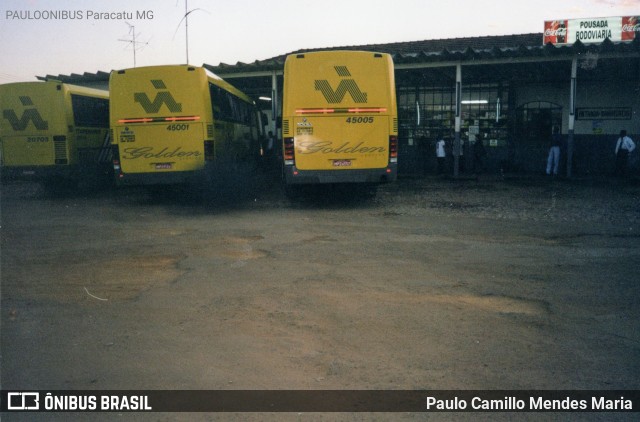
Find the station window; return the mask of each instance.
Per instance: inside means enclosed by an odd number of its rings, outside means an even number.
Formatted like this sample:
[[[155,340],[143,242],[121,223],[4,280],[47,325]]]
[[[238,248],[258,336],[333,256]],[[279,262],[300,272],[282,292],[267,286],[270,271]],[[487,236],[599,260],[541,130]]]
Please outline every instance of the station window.
[[[422,137],[429,139],[434,139],[440,135],[450,139],[454,136],[455,124],[455,87],[408,87],[398,87],[398,110],[401,130],[410,140]],[[495,84],[478,84],[463,86],[461,98],[461,129],[463,140],[473,142],[480,139],[488,146],[506,146],[508,131],[508,90],[506,86]]]

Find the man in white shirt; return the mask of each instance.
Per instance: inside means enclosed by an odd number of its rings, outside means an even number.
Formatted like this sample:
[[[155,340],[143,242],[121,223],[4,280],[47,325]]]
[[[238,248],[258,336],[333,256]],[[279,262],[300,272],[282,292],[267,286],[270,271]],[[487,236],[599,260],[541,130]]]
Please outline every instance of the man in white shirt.
[[[629,154],[635,150],[635,144],[631,138],[627,136],[626,130],[621,130],[620,135],[616,143],[615,151],[616,159],[616,163],[615,174],[619,176],[626,176],[628,158]]]
[[[445,145],[445,140],[440,136],[436,143],[437,170],[437,174],[444,174],[446,156]]]

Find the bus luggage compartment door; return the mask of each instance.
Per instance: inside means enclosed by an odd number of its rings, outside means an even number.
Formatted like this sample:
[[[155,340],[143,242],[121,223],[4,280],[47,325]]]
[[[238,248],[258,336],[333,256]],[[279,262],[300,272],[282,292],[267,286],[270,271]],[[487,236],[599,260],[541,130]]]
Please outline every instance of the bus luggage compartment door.
[[[145,173],[201,170],[204,166],[204,136],[202,123],[160,123],[114,127],[114,134],[118,143],[122,169],[123,173]]]
[[[3,155],[4,165],[8,167],[15,166],[49,166],[54,165],[55,161],[54,150],[54,143],[51,136],[12,136],[10,137],[4,137],[2,141]]]
[[[338,116],[317,116],[295,117],[295,165],[300,170],[356,170],[380,168],[387,167],[389,160],[389,120],[387,116],[345,114]]]

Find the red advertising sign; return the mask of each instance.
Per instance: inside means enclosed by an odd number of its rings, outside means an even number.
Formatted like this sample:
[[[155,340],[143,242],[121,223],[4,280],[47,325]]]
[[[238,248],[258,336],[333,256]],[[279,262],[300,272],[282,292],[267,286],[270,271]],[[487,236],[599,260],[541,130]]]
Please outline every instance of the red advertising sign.
[[[566,43],[566,39],[568,23],[568,20],[556,20],[554,21],[545,21],[544,36],[544,44],[550,43],[555,44],[562,44]]]
[[[608,39],[614,42],[619,42],[632,41],[636,38],[640,38],[640,17],[636,16],[620,17],[592,18],[544,21],[544,28],[543,43],[546,44],[550,43],[556,45],[571,45],[578,41],[582,43],[598,43]]]
[[[640,24],[638,16],[634,16],[630,17],[622,17],[622,24],[621,41],[633,41],[636,37],[640,38]]]

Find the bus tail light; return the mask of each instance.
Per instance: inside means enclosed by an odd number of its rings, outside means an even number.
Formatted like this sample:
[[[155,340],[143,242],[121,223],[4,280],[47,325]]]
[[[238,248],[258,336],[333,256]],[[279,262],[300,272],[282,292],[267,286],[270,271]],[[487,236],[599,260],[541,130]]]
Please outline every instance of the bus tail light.
[[[352,107],[350,108],[306,108],[296,109],[295,112],[297,114],[320,114],[343,113],[385,113],[387,110],[387,108],[381,107]]]
[[[119,119],[117,123],[124,124],[148,123],[183,122],[187,122],[196,121],[200,120],[200,116],[194,116],[180,116],[158,117],[151,117],[129,118]]]
[[[290,137],[286,137],[288,138],[284,138],[283,146],[284,164],[287,165],[293,165],[295,164],[294,151],[294,138]]]
[[[205,140],[207,141],[204,141],[204,157],[205,161],[213,161],[214,159],[214,141],[209,140]]]
[[[117,176],[117,177],[121,178],[125,175],[122,172],[120,163],[119,148],[117,145],[113,145],[112,148],[112,156],[114,172]]]
[[[390,136],[389,139],[389,146],[390,156],[389,154],[390,160],[388,160],[392,163],[397,163],[398,151],[398,141],[397,136]]]

